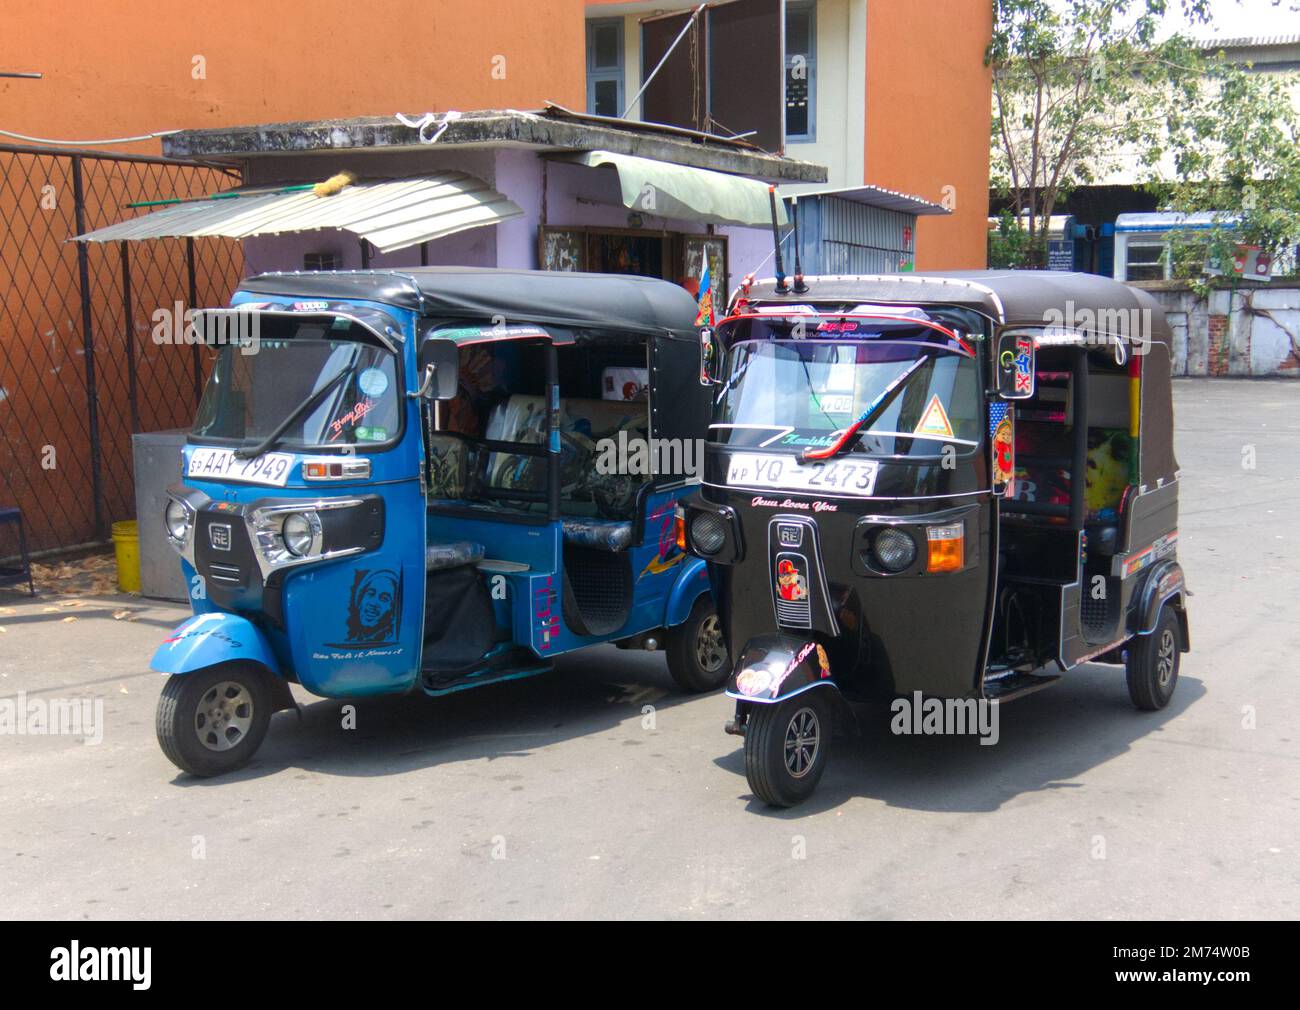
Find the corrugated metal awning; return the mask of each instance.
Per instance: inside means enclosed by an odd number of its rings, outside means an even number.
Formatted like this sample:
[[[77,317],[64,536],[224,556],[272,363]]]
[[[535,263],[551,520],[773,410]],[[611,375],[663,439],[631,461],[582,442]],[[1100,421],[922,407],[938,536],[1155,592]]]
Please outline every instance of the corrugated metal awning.
[[[771,215],[768,184],[750,178],[625,154],[596,150],[551,156],[552,160],[575,163],[594,168],[608,166],[617,170],[623,205],[635,211],[668,218],[755,227],[770,227]],[[779,224],[786,224],[786,210],[779,198],[776,203]]]
[[[930,215],[944,215],[952,213],[948,208],[919,197],[872,185],[864,185],[854,187],[827,189],[813,189],[801,191],[798,195],[801,200],[819,196],[831,196],[882,209],[923,216]]]
[[[107,242],[190,237],[224,237],[238,239],[261,235],[332,229],[346,230],[366,239],[381,252],[390,252],[465,230],[523,216],[522,209],[475,177],[458,172],[444,172],[400,180],[351,184],[331,196],[318,196],[310,190],[297,192],[230,191],[231,195],[181,203],[75,237],[76,241]]]

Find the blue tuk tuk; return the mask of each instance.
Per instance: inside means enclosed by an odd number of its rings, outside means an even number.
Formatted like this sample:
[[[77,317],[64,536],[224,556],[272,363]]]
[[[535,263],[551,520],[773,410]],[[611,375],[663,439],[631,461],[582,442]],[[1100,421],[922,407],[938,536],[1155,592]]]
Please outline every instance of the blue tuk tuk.
[[[195,314],[196,337],[216,349],[215,362],[183,453],[183,481],[170,489],[164,521],[190,587],[193,615],[159,646],[151,665],[169,676],[157,709],[157,735],[165,755],[187,773],[209,777],[244,765],[260,745],[274,711],[294,707],[290,682],[322,697],[347,698],[417,691],[439,695],[544,673],[559,655],[596,643],[665,650],[672,678],[687,691],[719,688],[730,670],[703,560],[687,556],[674,534],[675,505],[699,480],[692,450],[707,423],[710,391],[699,383],[695,300],[674,284],[641,277],[461,268],[411,270],[266,274],[247,279],[227,307]]]

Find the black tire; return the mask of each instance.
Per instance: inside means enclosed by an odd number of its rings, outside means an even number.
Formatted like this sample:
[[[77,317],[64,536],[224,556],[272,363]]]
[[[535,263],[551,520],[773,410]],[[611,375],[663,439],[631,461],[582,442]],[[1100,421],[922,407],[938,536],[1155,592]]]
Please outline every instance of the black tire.
[[[243,766],[251,759],[266,735],[272,712],[271,694],[266,683],[267,673],[259,666],[249,663],[230,663],[187,674],[173,675],[165,682],[156,713],[156,731],[160,746],[167,758],[181,770],[200,777],[209,777],[227,773]]]
[[[688,693],[701,693],[716,690],[725,683],[731,671],[721,627],[711,597],[705,593],[694,605],[685,623],[666,629],[665,648],[669,672],[677,686]]]
[[[1133,703],[1139,710],[1152,711],[1163,709],[1171,699],[1177,684],[1182,643],[1181,628],[1173,607],[1164,606],[1152,633],[1131,640],[1126,668],[1128,690]]]
[[[829,748],[832,732],[831,712],[823,689],[813,689],[775,704],[757,704],[752,707],[745,729],[744,748],[747,780],[754,795],[773,807],[790,807],[804,801],[815,791],[829,759]],[[808,735],[809,729],[812,733],[811,747]]]

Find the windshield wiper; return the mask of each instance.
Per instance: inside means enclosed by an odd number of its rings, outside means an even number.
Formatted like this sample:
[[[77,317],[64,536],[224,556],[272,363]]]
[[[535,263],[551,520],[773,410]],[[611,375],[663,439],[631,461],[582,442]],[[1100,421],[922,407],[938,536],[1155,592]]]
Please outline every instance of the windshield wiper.
[[[890,404],[906,383],[929,358],[921,356],[889,383],[867,407],[863,412],[840,436],[832,445],[821,449],[803,448],[797,457],[798,462],[805,463],[829,459],[851,448],[860,432],[874,423]]]
[[[288,414],[282,422],[264,439],[256,445],[235,450],[234,456],[239,459],[247,459],[256,458],[276,445],[288,429],[302,416],[319,405],[326,395],[339,386],[343,380],[351,374],[355,359],[355,358],[327,383],[312,393]]]

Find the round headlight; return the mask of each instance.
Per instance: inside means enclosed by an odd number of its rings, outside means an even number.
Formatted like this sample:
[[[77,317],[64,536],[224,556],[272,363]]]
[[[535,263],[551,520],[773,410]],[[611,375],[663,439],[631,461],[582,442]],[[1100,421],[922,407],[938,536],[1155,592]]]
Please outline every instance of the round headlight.
[[[165,523],[168,535],[175,543],[183,544],[187,537],[189,524],[189,512],[177,499],[169,499],[165,511]]]
[[[287,550],[292,554],[300,557],[310,553],[313,540],[313,531],[311,523],[306,516],[300,513],[290,513],[284,520],[281,533]]]
[[[718,515],[707,512],[699,512],[690,523],[690,537],[692,545],[700,554],[709,555],[717,553],[726,541],[726,528],[724,520]]]
[[[888,572],[899,572],[905,570],[915,561],[917,552],[915,543],[912,537],[897,529],[887,528],[876,535],[872,544],[873,552],[877,561]]]

